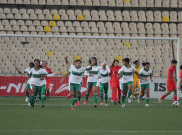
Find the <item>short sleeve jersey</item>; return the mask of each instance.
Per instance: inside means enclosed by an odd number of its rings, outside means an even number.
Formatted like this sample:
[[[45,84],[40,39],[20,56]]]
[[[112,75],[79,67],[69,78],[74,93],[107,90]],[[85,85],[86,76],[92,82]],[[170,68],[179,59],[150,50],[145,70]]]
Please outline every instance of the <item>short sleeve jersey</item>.
[[[127,83],[131,81],[133,82],[133,72],[136,72],[136,70],[134,66],[130,65],[130,67],[129,68],[125,66],[122,67],[118,72],[118,74],[122,73],[122,83]]]
[[[170,81],[175,81],[169,77],[169,74],[170,72],[173,78],[175,75],[175,68],[172,66],[170,66],[168,72],[168,76],[167,80]]]
[[[144,80],[140,79],[140,84],[149,84],[150,82],[150,75],[152,75],[152,71],[150,68],[147,72],[145,69],[146,68],[142,68],[139,72],[140,77],[145,78],[147,78],[147,80]]]
[[[102,69],[104,68],[100,67],[99,75],[101,78],[100,77],[99,82],[103,83],[107,83],[109,80],[109,76],[110,70],[108,66],[107,65],[106,69]]]
[[[89,75],[87,80],[87,82],[98,82],[99,69],[100,70],[100,67],[99,66],[92,66],[92,70],[88,71]],[[92,76],[91,74],[93,74]],[[88,68],[89,68],[90,66]],[[91,75],[91,76],[90,76]]]

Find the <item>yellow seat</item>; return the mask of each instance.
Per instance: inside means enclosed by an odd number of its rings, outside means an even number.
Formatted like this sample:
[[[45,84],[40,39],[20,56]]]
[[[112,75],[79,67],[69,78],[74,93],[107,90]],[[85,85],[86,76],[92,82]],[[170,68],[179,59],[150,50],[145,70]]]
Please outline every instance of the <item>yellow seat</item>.
[[[54,16],[53,14],[53,20],[61,20],[60,15],[55,14]]]
[[[169,22],[169,16],[163,16],[162,21],[165,22]]]
[[[45,33],[46,32],[51,32],[52,31],[51,28],[52,27],[46,26],[44,28]]]
[[[84,16],[82,15],[77,15],[77,20],[80,21],[84,21]]]
[[[122,61],[122,57],[121,56],[117,56],[116,55],[115,60]]]
[[[130,43],[126,42],[124,42],[124,46],[126,47],[130,47],[132,45]]]
[[[77,55],[75,55],[74,58],[74,60],[81,60],[81,57]]]
[[[66,75],[67,73],[66,69],[65,71],[61,71],[62,76],[63,75]]]
[[[53,55],[53,53],[54,52],[50,51],[45,54],[49,57]]]
[[[49,26],[56,26],[56,22],[54,21],[49,21]]]
[[[130,0],[123,0],[123,2],[130,2]]]

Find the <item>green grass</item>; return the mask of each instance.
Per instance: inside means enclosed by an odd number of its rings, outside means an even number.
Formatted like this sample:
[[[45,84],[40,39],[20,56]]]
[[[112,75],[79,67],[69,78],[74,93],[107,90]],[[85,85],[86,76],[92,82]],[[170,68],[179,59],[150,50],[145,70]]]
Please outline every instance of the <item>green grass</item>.
[[[112,105],[110,102],[108,107],[100,106],[96,108],[93,107],[93,99],[91,98],[89,99],[88,106],[83,106],[83,98],[81,106],[77,107],[75,111],[71,111],[70,108],[71,98],[69,101],[65,98],[52,98],[46,101],[45,108],[40,108],[40,103],[36,104],[35,108],[31,108],[26,105],[24,101],[24,97],[0,97],[0,135],[113,135],[117,134],[130,135],[134,134],[135,135],[182,135],[182,107],[174,108],[172,106],[172,101],[166,99],[161,105],[155,100],[150,101],[151,106],[148,108],[144,107],[144,100],[141,104],[137,104],[136,101],[130,104],[127,103],[128,107],[122,109],[120,105]]]

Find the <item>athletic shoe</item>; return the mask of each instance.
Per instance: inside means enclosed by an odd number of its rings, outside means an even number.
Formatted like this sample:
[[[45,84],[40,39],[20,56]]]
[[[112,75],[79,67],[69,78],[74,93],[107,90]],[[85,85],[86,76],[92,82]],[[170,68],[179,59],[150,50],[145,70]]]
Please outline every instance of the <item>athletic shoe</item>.
[[[158,102],[162,104],[162,100],[160,99],[158,99]]]
[[[114,101],[115,100],[111,100],[112,104]]]
[[[125,108],[127,106],[124,104],[122,104],[122,108]]]
[[[140,97],[138,97],[137,103],[140,103]]]
[[[31,107],[34,108],[34,104],[31,104]]]
[[[116,101],[115,103],[114,101],[114,105],[117,105]]]
[[[97,104],[94,104],[95,109],[97,106]]]
[[[108,105],[108,103],[106,101],[105,104],[106,108]]]
[[[26,97],[25,102],[28,102],[29,101],[29,97]]]
[[[84,106],[88,105],[87,104],[87,100],[84,101]]]
[[[131,103],[132,101],[129,97],[128,99],[128,103]]]
[[[100,106],[104,105],[103,104],[103,101],[101,101]]]
[[[75,103],[75,106],[78,106],[78,103]]]
[[[36,102],[38,102],[38,98],[36,98]]]
[[[149,104],[145,104],[145,107],[149,107]]]
[[[71,109],[71,110],[75,110],[72,106]]]
[[[80,101],[78,101],[78,106],[80,106]]]
[[[67,96],[67,99],[71,98],[70,97],[69,93]]]
[[[30,102],[29,104],[28,102],[28,106],[31,106]]]
[[[41,108],[45,107],[43,106],[45,105],[41,105]]]

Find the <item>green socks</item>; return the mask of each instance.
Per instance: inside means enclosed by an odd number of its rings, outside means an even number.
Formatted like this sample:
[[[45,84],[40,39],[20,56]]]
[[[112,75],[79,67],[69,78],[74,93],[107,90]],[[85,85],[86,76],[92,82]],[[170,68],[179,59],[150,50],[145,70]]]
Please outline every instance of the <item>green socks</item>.
[[[128,98],[130,98],[130,97],[132,93],[132,92],[129,91],[128,94]]]
[[[75,107],[74,106],[77,101],[77,98],[73,98],[72,102],[71,107]]]
[[[94,103],[97,104],[98,94],[96,93],[94,93]]]
[[[105,94],[105,102],[107,102],[108,96],[109,95]]]
[[[30,99],[30,103],[33,104],[34,104],[36,99],[35,95],[31,94]]]
[[[41,95],[41,104],[44,105],[45,97],[45,95]]]
[[[122,102],[124,104],[125,104],[125,100],[126,96],[124,95],[121,96]]]
[[[90,94],[86,93],[86,100],[88,100],[89,95]]]
[[[103,92],[100,92],[101,101],[103,101]]]
[[[79,93],[78,96],[78,101],[80,101],[81,97],[81,93]]]
[[[150,103],[149,102],[149,98],[146,98],[146,104]]]

